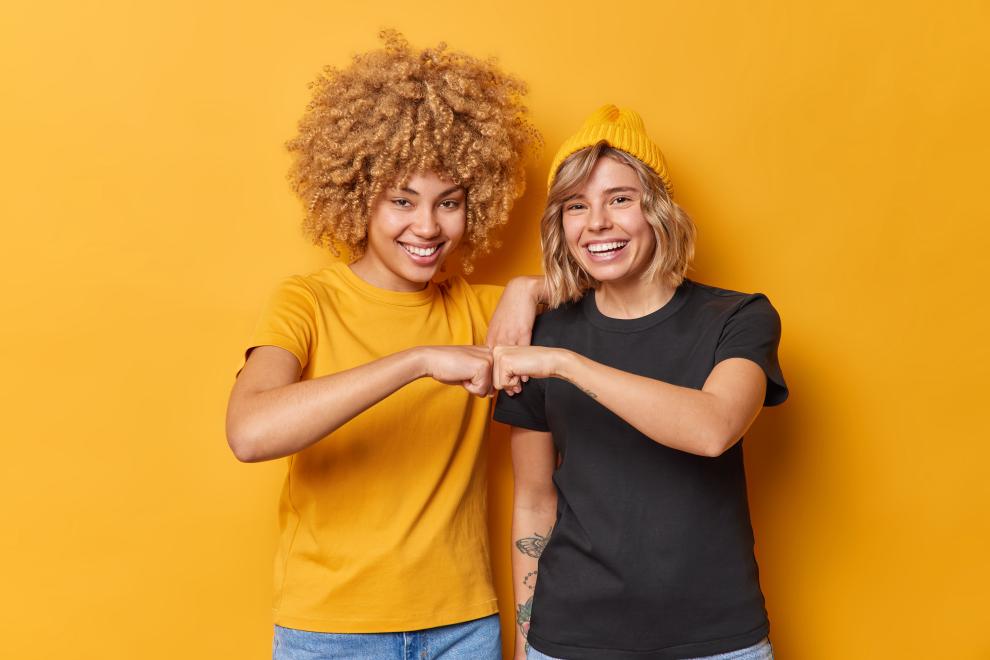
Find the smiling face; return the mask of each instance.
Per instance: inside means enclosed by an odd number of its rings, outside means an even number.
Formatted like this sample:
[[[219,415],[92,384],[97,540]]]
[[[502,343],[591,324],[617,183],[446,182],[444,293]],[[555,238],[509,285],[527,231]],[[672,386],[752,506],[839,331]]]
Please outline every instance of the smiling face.
[[[611,157],[602,157],[596,163],[584,184],[563,202],[562,221],[564,237],[569,252],[581,267],[596,281],[618,283],[640,277],[650,266],[656,247],[655,233],[644,214],[642,206],[643,189],[637,174],[631,167]]]
[[[444,261],[456,247],[464,235],[466,223],[465,192],[462,187],[440,178],[435,173],[425,172],[411,177],[404,185],[383,191],[376,203],[369,220],[366,252],[350,267],[364,280],[381,288],[397,291],[411,291],[423,289],[435,275]]]

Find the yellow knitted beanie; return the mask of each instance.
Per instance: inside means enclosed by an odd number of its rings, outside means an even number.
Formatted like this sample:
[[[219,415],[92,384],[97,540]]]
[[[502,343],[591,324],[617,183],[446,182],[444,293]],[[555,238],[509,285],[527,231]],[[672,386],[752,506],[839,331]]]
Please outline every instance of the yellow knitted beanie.
[[[576,152],[604,140],[612,147],[626,152],[640,160],[656,172],[663,182],[669,195],[673,196],[673,187],[661,149],[647,135],[644,123],[639,114],[629,109],[620,109],[610,103],[601,107],[586,120],[579,131],[566,140],[557,152],[551,166],[548,181],[548,189],[552,184],[558,169],[566,158]]]

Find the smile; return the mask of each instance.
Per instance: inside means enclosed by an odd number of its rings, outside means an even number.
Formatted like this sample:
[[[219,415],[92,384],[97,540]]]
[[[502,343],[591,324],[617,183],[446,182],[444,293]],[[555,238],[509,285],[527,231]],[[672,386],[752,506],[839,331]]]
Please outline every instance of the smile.
[[[424,248],[402,243],[399,244],[410,253],[417,256],[430,256],[439,250],[440,244]]]
[[[445,243],[439,243],[428,246],[418,246],[397,241],[397,242],[412,259],[416,263],[420,265],[431,265],[439,256],[441,249]]]
[[[594,260],[608,260],[616,256],[627,245],[629,241],[623,241],[615,241],[596,243],[586,245],[585,248]]]

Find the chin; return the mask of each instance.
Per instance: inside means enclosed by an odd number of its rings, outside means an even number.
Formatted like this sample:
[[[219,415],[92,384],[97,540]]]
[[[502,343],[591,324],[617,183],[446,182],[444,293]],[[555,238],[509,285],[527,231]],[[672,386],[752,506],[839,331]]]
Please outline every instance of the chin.
[[[619,281],[631,276],[630,270],[626,267],[603,267],[597,264],[584,265],[584,270],[594,279],[602,283]]]

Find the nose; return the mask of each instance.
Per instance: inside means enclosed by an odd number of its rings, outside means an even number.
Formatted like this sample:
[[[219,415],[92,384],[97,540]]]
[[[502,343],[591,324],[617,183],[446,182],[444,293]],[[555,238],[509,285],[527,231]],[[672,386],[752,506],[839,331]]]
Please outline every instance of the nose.
[[[441,228],[439,223],[432,208],[421,208],[415,218],[411,227],[413,233],[422,238],[426,239],[430,239],[434,238],[440,234]]]
[[[608,212],[605,208],[600,208],[596,206],[592,206],[589,210],[587,218],[587,228],[592,231],[600,231],[609,229],[612,225]]]

